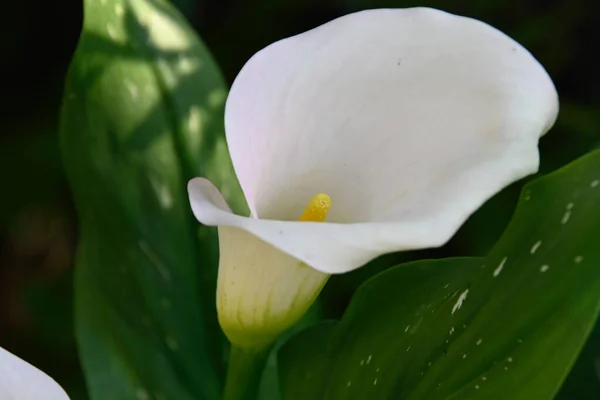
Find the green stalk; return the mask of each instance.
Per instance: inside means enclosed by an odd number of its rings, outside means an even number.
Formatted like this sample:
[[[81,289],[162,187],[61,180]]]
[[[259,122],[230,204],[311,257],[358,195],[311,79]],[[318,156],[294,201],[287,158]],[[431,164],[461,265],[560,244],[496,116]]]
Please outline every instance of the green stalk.
[[[261,377],[269,355],[272,345],[265,348],[256,349],[252,348],[245,348],[232,344],[231,348],[225,388],[223,400],[254,400],[257,398]]]

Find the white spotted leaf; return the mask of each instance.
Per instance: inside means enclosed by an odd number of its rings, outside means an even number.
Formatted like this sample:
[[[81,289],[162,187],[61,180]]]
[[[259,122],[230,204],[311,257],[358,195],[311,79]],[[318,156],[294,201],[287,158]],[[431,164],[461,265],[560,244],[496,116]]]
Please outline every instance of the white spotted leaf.
[[[83,367],[92,399],[189,400],[221,398],[223,338],[218,328],[214,300],[217,259],[217,244],[215,230],[198,226],[191,215],[186,189],[188,179],[200,175],[214,179],[239,211],[245,206],[227,154],[222,119],[226,91],[222,77],[200,40],[173,6],[163,0],[86,0],[83,30],[67,76],[61,119],[63,159],[75,200],[80,226],[76,274],[76,332]]]
[[[574,363],[592,328],[600,310],[600,151],[596,151],[549,175],[525,186],[511,224],[486,258],[465,258],[419,261],[395,267],[370,279],[356,293],[342,319],[336,324],[320,325],[302,332],[286,343],[279,354],[281,388],[284,400],[313,398],[326,399],[507,399],[553,399]]]

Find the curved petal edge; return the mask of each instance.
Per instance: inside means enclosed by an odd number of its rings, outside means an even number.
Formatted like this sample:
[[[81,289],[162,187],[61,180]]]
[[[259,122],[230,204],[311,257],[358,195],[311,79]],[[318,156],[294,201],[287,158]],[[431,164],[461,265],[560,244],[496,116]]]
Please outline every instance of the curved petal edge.
[[[63,389],[50,377],[38,369],[4,349],[0,348],[0,399],[7,400],[13,399],[18,400],[69,400],[69,398]]]

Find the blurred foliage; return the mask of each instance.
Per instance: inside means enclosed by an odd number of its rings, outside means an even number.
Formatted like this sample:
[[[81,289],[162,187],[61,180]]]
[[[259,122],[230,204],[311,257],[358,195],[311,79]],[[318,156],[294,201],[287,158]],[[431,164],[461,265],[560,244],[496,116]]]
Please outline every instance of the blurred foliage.
[[[72,202],[61,167],[58,149],[58,114],[64,79],[82,25],[82,5],[80,0],[53,2],[42,0],[3,1],[0,7],[0,48],[2,55],[0,66],[0,176],[3,187],[0,206],[0,344],[50,373],[68,390],[74,400],[85,398],[81,374],[76,357],[72,328],[72,263],[75,246],[76,226]],[[597,22],[600,4],[593,0],[524,0],[518,3],[495,0],[427,0],[422,2],[393,0],[173,0],[174,4],[186,15],[214,55],[228,82],[232,81],[244,62],[255,52],[273,41],[304,31],[343,14],[367,8],[429,6],[481,19],[506,32],[531,50],[553,77],[561,97],[561,113],[555,128],[541,141],[541,173],[547,173],[600,145],[600,80],[596,79],[597,66],[592,56],[600,46],[600,27]],[[474,256],[486,254],[504,230],[514,209],[523,181],[508,188],[491,200],[469,220],[452,241],[441,249],[385,256],[350,274],[332,278],[322,296],[325,315],[338,318],[358,284],[373,274],[395,264],[423,257]],[[599,391],[600,336],[595,333],[573,372],[589,383],[589,398],[600,398],[593,390]],[[576,376],[570,376],[564,388],[581,386]],[[588,398],[563,392],[561,399]]]
[[[218,243],[215,230],[198,224],[191,212],[186,188],[188,180],[199,175],[207,176],[240,206],[244,202],[226,150],[223,121],[217,117],[223,114],[227,89],[219,71],[204,46],[174,7],[161,0],[127,0],[105,1],[85,0],[84,27],[67,78],[61,116],[61,150],[77,210],[79,234],[75,276],[75,324],[78,347],[88,386],[90,398],[118,400],[135,398],[192,400],[221,398],[220,370],[224,339],[216,322],[215,287]]]

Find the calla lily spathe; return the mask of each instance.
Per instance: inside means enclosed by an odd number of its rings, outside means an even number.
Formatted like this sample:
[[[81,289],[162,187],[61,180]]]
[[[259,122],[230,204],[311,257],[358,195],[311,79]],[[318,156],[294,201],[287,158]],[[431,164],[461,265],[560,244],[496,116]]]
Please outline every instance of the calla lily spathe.
[[[554,124],[558,111],[558,96],[549,75],[530,53],[510,37],[482,22],[427,8],[369,10],[347,15],[307,32],[269,45],[251,58],[237,76],[227,100],[225,122],[227,141],[233,164],[251,212],[249,217],[234,215],[216,187],[202,177],[191,180],[188,186],[193,213],[201,223],[219,227],[221,257],[217,298],[221,324],[231,340],[254,333],[267,336],[292,324],[308,307],[330,274],[348,272],[387,252],[442,246],[483,202],[509,184],[539,169],[538,140]],[[326,222],[298,222],[305,206],[318,192],[330,195],[332,203]]]
[[[0,399],[5,400],[69,400],[69,398],[62,388],[51,378],[36,368],[21,359],[1,348],[0,349]]]

